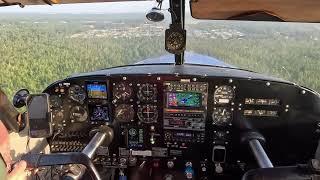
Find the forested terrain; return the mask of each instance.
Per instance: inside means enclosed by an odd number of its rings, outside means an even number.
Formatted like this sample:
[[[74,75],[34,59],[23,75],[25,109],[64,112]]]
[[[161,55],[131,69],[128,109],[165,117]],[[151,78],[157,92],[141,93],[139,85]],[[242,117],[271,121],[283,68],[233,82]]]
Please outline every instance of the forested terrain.
[[[116,16],[111,14],[93,15],[51,14],[22,14],[18,15],[6,14],[0,14],[0,65],[1,69],[0,82],[2,88],[11,96],[20,88],[27,88],[34,93],[40,92],[51,83],[75,73],[92,71],[115,66],[135,63],[146,58],[155,57],[166,54],[164,47],[164,30],[168,27],[168,22],[156,23],[147,22],[144,14],[125,14]],[[187,51],[213,56],[235,66],[289,80],[316,90],[320,93],[320,80],[319,76],[320,62],[320,25],[265,23],[209,21],[200,21],[188,19],[186,25],[188,33]]]

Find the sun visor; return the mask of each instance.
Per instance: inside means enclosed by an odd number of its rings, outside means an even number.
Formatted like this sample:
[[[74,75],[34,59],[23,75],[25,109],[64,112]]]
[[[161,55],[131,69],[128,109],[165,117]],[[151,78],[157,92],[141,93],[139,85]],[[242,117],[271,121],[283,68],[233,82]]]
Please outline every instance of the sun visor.
[[[265,21],[277,21],[300,22],[320,22],[320,1],[310,0],[240,0],[191,0],[190,3],[191,13],[192,17],[199,19],[226,20],[242,20]]]

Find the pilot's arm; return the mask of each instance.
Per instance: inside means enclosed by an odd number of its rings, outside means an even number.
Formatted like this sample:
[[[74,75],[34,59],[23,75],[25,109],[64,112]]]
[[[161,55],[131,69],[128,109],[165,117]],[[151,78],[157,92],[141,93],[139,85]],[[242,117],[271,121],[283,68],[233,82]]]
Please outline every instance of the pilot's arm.
[[[7,180],[24,180],[27,178],[26,163],[25,161],[20,161],[16,163],[12,166],[12,160],[10,154],[9,134],[4,124],[0,121],[0,179]]]

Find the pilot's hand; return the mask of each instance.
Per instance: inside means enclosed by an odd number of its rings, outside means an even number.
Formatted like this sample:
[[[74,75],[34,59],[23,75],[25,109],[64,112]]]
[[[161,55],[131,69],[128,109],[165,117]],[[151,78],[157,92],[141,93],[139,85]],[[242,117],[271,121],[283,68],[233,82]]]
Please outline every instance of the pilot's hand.
[[[20,161],[13,165],[12,169],[11,170],[12,161],[10,154],[10,147],[9,138],[9,134],[6,128],[2,122],[0,120],[0,152],[5,164],[7,165],[7,173],[10,169],[11,171],[7,174],[7,180],[25,180],[27,177],[27,172],[31,172],[29,171],[25,171],[27,165],[25,161]]]
[[[8,180],[26,180],[27,178],[27,172],[29,171],[26,171],[27,163],[24,161],[19,161],[19,162],[15,164],[11,172],[8,174],[7,179]]]

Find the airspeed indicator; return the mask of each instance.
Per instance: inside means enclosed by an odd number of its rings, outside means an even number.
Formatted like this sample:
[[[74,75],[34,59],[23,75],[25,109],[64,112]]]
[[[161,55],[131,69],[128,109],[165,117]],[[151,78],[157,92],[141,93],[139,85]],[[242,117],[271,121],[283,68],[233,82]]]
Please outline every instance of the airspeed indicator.
[[[215,104],[229,104],[234,98],[234,91],[233,87],[224,85],[225,86],[221,86],[216,89],[214,93],[214,100]]]

